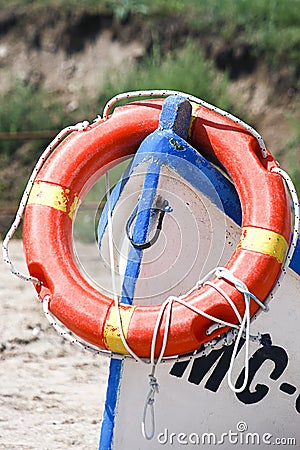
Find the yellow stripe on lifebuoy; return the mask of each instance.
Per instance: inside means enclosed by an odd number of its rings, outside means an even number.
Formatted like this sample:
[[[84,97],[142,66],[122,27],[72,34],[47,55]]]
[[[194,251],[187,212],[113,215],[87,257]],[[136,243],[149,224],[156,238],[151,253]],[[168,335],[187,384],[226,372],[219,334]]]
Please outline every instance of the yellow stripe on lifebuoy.
[[[39,205],[48,206],[63,212],[68,213],[69,217],[73,219],[79,203],[79,199],[77,195],[71,192],[71,190],[62,186],[42,181],[37,181],[33,184],[28,201],[28,204],[34,204]]]
[[[199,108],[199,104],[198,104],[194,102],[190,102],[190,103],[192,107],[192,112],[189,127],[188,134],[189,138],[191,136],[192,128],[193,123],[197,116],[197,114],[196,112]]]
[[[116,309],[114,306],[112,306],[104,327],[104,331],[103,335],[105,344],[108,350],[116,353],[127,354],[129,353],[124,346],[121,338],[118,321]],[[119,305],[119,310],[121,318],[122,327],[125,339],[127,339],[127,335],[130,322],[132,316],[135,308],[134,306],[127,307],[125,308]]]
[[[272,256],[281,264],[284,262],[288,249],[288,244],[285,238],[281,235],[273,231],[261,228],[252,227],[243,227],[242,233],[238,247],[242,249],[253,251]]]

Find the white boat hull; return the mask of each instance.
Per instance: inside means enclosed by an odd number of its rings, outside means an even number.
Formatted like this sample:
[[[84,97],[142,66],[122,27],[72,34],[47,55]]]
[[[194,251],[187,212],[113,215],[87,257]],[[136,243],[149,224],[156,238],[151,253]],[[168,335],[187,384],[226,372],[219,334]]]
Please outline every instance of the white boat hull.
[[[280,442],[292,445],[296,448],[300,441],[300,394],[299,390],[300,362],[299,351],[296,338],[299,332],[300,277],[289,270],[270,305],[270,312],[261,314],[253,323],[252,332],[269,333],[272,339],[272,346],[268,349],[254,343],[250,343],[250,373],[249,384],[245,391],[240,394],[235,394],[228,388],[227,379],[231,348],[227,347],[213,352],[209,356],[196,359],[188,363],[172,364],[166,363],[159,366],[157,373],[160,389],[155,401],[155,415],[156,429],[154,438],[148,442],[142,435],[140,426],[148,385],[149,366],[138,364],[132,360],[124,360],[116,412],[113,445],[113,449],[158,449],[161,445],[167,448],[180,449],[184,446],[193,448],[201,445],[205,448],[210,448],[208,444],[220,444],[224,449],[239,448],[249,440],[248,447],[267,449]],[[236,380],[243,372],[244,364],[242,347],[236,360],[233,379]]]

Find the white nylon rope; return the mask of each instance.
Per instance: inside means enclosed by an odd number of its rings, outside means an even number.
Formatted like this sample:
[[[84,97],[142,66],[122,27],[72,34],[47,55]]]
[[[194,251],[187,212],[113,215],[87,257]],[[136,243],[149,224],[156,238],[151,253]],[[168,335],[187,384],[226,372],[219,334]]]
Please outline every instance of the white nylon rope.
[[[262,137],[256,130],[240,119],[228,112],[223,110],[192,95],[178,91],[170,90],[144,90],[142,91],[135,91],[127,92],[114,96],[105,106],[103,112],[103,118],[108,120],[110,110],[114,105],[120,101],[125,100],[132,98],[145,97],[165,97],[170,95],[181,96],[206,108],[217,113],[222,116],[228,118],[235,123],[241,126],[245,129],[256,138],[259,144],[263,158],[267,158],[268,154],[266,148],[266,146]]]
[[[170,296],[161,306],[156,322],[153,334],[151,348],[151,356],[150,360],[152,368],[150,375],[150,390],[146,398],[141,425],[143,436],[148,440],[153,438],[155,432],[154,411],[154,394],[158,392],[158,384],[155,375],[155,370],[157,366],[162,361],[167,342],[168,333],[171,325],[171,314],[173,303],[178,303],[184,306],[188,309],[221,325],[237,329],[238,333],[232,355],[228,375],[228,382],[230,389],[237,393],[245,389],[248,382],[249,366],[249,340],[259,340],[259,336],[250,336],[250,298],[254,299],[262,309],[268,309],[265,305],[251,293],[243,282],[235,277],[228,269],[222,267],[218,267],[211,271],[202,279],[198,282],[196,286],[183,296],[178,297]],[[216,287],[212,283],[205,281],[214,273],[218,278],[222,278],[234,284],[237,289],[244,295],[245,305],[245,312],[242,319],[234,304],[233,310],[236,314],[239,321],[239,325],[228,322],[210,315],[186,302],[184,299],[195,289],[207,284]],[[236,388],[231,381],[234,362],[240,341],[245,334],[245,375],[243,383],[240,388]],[[167,311],[165,321],[165,325],[163,341],[159,356],[156,361],[154,355],[159,329],[165,310]],[[148,407],[150,408],[151,418],[151,430],[149,434],[146,430],[146,416]],[[229,299],[227,295],[221,288],[216,289],[223,295],[226,300]],[[233,303],[230,298],[230,304],[232,307]]]

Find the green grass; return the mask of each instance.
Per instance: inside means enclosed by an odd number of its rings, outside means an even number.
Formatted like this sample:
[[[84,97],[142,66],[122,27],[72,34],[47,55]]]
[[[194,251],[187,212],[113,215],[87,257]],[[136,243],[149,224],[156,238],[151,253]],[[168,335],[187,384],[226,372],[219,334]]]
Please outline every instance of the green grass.
[[[283,64],[288,64],[291,71],[295,77],[299,66],[300,36],[300,0],[181,0],[83,0],[79,2],[75,0],[12,0],[8,1],[0,0],[0,8],[3,10],[14,7],[21,9],[29,17],[33,13],[46,14],[49,8],[56,8],[63,15],[75,10],[83,10],[89,13],[110,13],[118,20],[124,20],[131,16],[139,16],[153,31],[158,24],[160,20],[168,16],[178,25],[186,26],[193,36],[202,36],[215,34],[216,38],[221,39],[231,45],[241,42],[251,46],[251,51],[254,57],[262,58],[272,67],[278,67]],[[158,40],[162,37],[157,35]]]
[[[284,163],[282,166],[283,169],[287,171],[296,187],[299,196],[300,194],[300,157],[299,159],[300,151],[300,134],[299,123],[298,119],[290,115],[288,117],[290,126],[291,136],[284,147],[278,152],[278,156],[280,160],[282,159]]]
[[[60,126],[62,115],[62,106],[56,101],[50,103],[50,98],[42,88],[36,88],[34,85],[25,83],[21,80],[17,79],[11,86],[9,90],[0,95],[0,132],[6,132],[33,131],[55,129]],[[17,144],[12,140],[1,141],[1,154],[5,154],[11,156],[14,152]],[[18,145],[23,144],[20,141]]]
[[[16,80],[8,91],[0,95],[0,132],[11,132],[49,130],[58,128],[60,123],[61,116],[60,105],[56,103],[49,103],[49,99],[43,90],[32,85],[24,84],[21,80]],[[16,197],[20,196],[27,179],[27,172],[26,167],[31,167],[34,160],[38,158],[42,148],[46,145],[46,140],[37,140],[31,141],[15,139],[2,139],[0,142],[0,201],[3,203],[16,202]],[[14,170],[18,171],[14,177]]]
[[[77,110],[71,113],[66,111],[66,109],[59,99],[48,94],[45,88],[26,83],[17,78],[12,84],[9,90],[0,95],[0,132],[11,133],[26,131],[32,132],[49,130],[49,138],[43,139],[0,139],[0,203],[5,205],[12,202],[16,203],[21,195],[34,164],[48,144],[55,136],[57,131],[68,125],[76,123],[84,118],[93,119],[91,108],[92,101],[83,94],[79,94],[80,106]],[[14,170],[17,170],[17,177],[14,176]]]
[[[233,47],[240,43],[250,46],[250,54],[255,58],[262,60],[274,69],[279,68],[283,64],[288,65],[290,71],[294,77],[294,82],[297,83],[296,76],[300,66],[299,60],[300,44],[300,0],[294,0],[213,0],[207,1],[199,0],[187,1],[180,1],[182,9],[187,2],[192,6],[187,13],[187,22],[196,32],[215,34],[217,39],[221,39]]]
[[[167,89],[180,91],[197,96],[224,109],[231,109],[235,107],[231,102],[227,91],[228,81],[226,73],[221,75],[215,68],[211,62],[207,60],[198,45],[188,40],[183,49],[176,51],[165,56],[161,53],[160,48],[154,49],[154,53],[143,61],[143,63],[129,71],[125,77],[118,74],[111,74],[109,79],[99,95],[99,102],[102,107],[113,95],[122,92],[138,90],[157,89]]]

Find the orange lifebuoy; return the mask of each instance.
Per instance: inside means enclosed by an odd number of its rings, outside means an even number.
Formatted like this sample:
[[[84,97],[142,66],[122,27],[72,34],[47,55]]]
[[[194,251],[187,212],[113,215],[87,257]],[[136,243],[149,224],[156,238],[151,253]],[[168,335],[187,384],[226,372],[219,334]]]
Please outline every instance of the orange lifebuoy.
[[[45,163],[36,178],[26,207],[23,232],[24,249],[30,274],[43,282],[35,287],[41,299],[49,295],[49,308],[52,314],[74,333],[86,341],[103,349],[122,354],[127,353],[118,331],[114,301],[96,290],[80,273],[73,251],[72,234],[73,219],[80,201],[97,179],[111,167],[117,159],[124,158],[135,152],[142,140],[157,128],[163,100],[147,100],[132,103],[117,108],[107,120],[101,119],[89,126],[85,131],[72,133],[58,146]],[[262,301],[266,299],[278,279],[289,244],[291,231],[291,218],[289,200],[281,176],[269,170],[277,165],[269,151],[267,158],[262,158],[257,140],[246,130],[229,119],[203,107],[194,105],[189,141],[193,146],[210,159],[215,159],[224,167],[234,183],[239,195],[243,213],[242,234],[238,245],[226,266],[238,278],[243,281],[250,291]],[[166,348],[164,355],[169,356],[191,352],[216,335],[218,331],[208,337],[206,332],[212,321],[178,304],[174,304]],[[140,357],[149,357],[153,332],[161,305],[145,306],[119,305],[125,337],[132,350]],[[202,286],[192,291],[184,300],[211,315],[236,324],[236,316],[225,298],[215,289],[210,286]],[[230,282],[216,278],[213,283],[232,299],[240,313],[244,313],[244,297]],[[165,327],[162,323],[156,344],[159,352]],[[254,314],[259,306],[251,301],[250,314]]]

